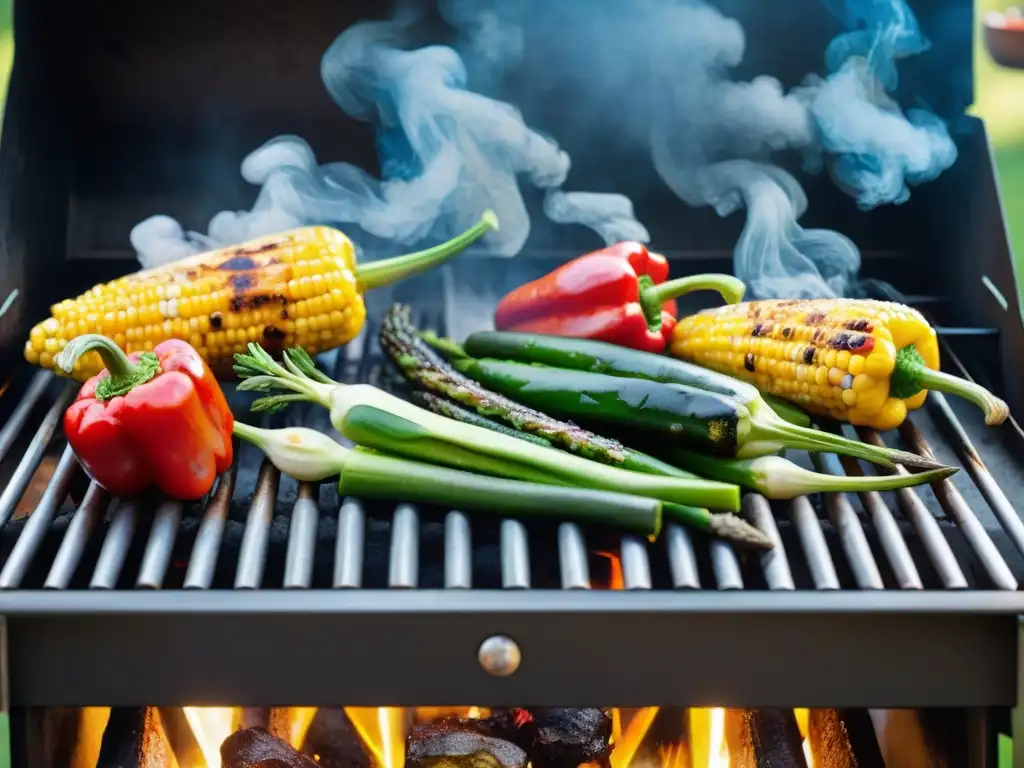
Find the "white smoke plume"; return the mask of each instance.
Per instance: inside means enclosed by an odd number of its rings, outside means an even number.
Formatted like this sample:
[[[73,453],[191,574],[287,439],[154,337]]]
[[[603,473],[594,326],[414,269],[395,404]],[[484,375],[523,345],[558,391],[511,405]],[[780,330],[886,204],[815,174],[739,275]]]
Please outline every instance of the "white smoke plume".
[[[622,147],[644,147],[661,178],[686,205],[711,207],[722,216],[745,210],[745,226],[735,249],[735,271],[757,297],[826,296],[847,293],[861,264],[856,245],[839,233],[800,227],[808,202],[797,178],[772,162],[775,153],[799,153],[807,170],[824,168],[864,208],[907,200],[910,186],[935,178],[957,158],[943,121],[921,108],[904,114],[889,95],[897,83],[896,60],[927,49],[910,9],[900,0],[822,0],[847,28],[822,53],[826,69],[788,92],[771,76],[733,83],[730,72],[743,62],[746,42],[742,25],[700,0],[440,0],[442,17],[457,31],[456,46],[417,46],[411,31],[422,16],[414,3],[402,4],[392,21],[359,23],[344,31],[323,55],[321,75],[329,94],[347,116],[375,124],[382,171],[379,179],[346,162],[321,163],[301,137],[279,136],[253,152],[242,164],[242,176],[261,190],[251,211],[218,213],[204,235],[187,231],[168,217],[154,216],[134,228],[131,240],[146,267],[203,249],[306,223],[353,225],[384,240],[407,246],[448,237],[473,223],[484,206],[496,209],[503,227],[488,240],[488,252],[514,257],[526,242],[531,226],[520,186],[544,189],[544,214],[552,223],[586,225],[608,242],[650,239],[629,198],[614,194],[566,191],[572,163],[554,138],[530,127],[517,108],[492,96],[506,74],[526,80],[536,92],[548,87],[571,93],[578,120],[605,129],[590,163]],[[564,136],[579,126],[557,125]]]

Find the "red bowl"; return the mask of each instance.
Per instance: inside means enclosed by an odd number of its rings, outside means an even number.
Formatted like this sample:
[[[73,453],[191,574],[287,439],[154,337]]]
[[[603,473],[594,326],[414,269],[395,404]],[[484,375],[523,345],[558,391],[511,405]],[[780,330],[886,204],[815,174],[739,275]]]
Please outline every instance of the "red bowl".
[[[1019,9],[1016,13],[1011,12],[1003,13],[991,12],[985,15],[983,22],[984,26],[986,47],[994,60],[1003,67],[1018,69],[1024,69],[1024,14]]]

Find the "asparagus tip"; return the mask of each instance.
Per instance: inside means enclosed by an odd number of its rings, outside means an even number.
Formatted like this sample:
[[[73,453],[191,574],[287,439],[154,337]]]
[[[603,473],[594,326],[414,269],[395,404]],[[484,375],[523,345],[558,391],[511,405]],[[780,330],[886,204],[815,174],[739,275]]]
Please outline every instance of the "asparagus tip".
[[[908,451],[896,449],[890,449],[889,454],[893,463],[909,468],[924,470],[949,469],[948,466],[932,458],[924,456]]]
[[[711,534],[744,546],[764,550],[774,549],[774,543],[760,530],[734,514],[712,513],[710,517],[708,530]]]

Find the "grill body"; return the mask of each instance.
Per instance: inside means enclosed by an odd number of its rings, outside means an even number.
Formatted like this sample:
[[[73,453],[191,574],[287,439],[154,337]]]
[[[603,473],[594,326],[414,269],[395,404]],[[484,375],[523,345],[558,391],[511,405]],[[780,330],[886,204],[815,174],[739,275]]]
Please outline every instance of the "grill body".
[[[163,500],[112,501],[85,483],[58,433],[59,414],[73,391],[16,365],[27,329],[53,301],[134,267],[126,234],[133,223],[161,211],[200,229],[218,209],[247,207],[254,195],[237,174],[242,157],[265,140],[285,131],[307,137],[322,160],[344,159],[375,170],[370,129],[346,118],[329,100],[319,79],[319,55],[356,18],[384,17],[387,4],[315,0],[288,8],[265,0],[144,4],[123,1],[68,7],[41,0],[16,4],[17,57],[0,149],[0,294],[17,287],[25,297],[0,324],[0,350],[17,373],[1,403],[0,588],[10,703],[16,706],[239,704],[463,705],[528,701],[536,705],[919,706],[1008,707],[1017,703],[1022,530],[1015,509],[1024,499],[1019,427],[986,430],[972,410],[934,396],[898,440],[966,466],[948,487],[863,499],[838,495],[774,506],[748,495],[746,513],[782,545],[773,554],[750,558],[672,527],[655,546],[567,524],[544,527],[400,505],[370,505],[283,479],[247,450],[207,503],[187,507]],[[943,329],[947,368],[979,379],[1024,413],[1024,391],[1016,373],[1024,342],[1012,264],[984,124],[961,114],[971,98],[968,78],[934,76],[940,61],[970,72],[970,5],[935,1],[916,9],[938,52],[911,63],[905,81],[953,123],[960,156],[955,166],[904,204],[863,214],[826,179],[802,179],[812,203],[803,225],[835,228],[855,238],[864,255],[864,276],[887,279]],[[512,261],[478,255],[369,298],[370,318],[394,299],[411,301],[428,324],[457,337],[484,325],[502,292],[599,243],[582,230],[537,227],[523,254]],[[579,166],[579,186],[628,193],[676,272],[728,269],[742,221],[684,207],[654,178],[644,157],[628,149]],[[793,85],[819,58],[837,23],[796,0],[770,4],[724,3],[749,27],[760,23],[764,39],[792,39],[783,62],[753,36],[741,76],[766,71]],[[381,360],[371,329],[367,336],[325,361],[339,379],[381,382]],[[479,645],[493,635],[508,635],[520,645],[523,665],[510,677],[489,676],[478,660]],[[508,82],[502,95],[524,99],[527,121],[550,130],[566,118],[566,98],[527,98],[528,83]],[[600,551],[614,551],[623,568],[624,590],[601,590]],[[571,156],[586,159],[594,136],[572,131],[563,140]],[[322,416],[307,410],[286,417],[326,426]]]

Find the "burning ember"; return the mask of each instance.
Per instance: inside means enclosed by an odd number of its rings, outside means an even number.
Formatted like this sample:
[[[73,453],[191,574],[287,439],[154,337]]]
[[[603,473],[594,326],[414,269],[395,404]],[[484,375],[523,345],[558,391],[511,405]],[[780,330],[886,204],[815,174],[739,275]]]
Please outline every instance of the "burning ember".
[[[139,751],[138,761],[127,764],[157,768],[774,768],[821,768],[825,765],[856,766],[852,761],[815,762],[811,746],[815,715],[807,710],[739,710],[719,708],[499,708],[460,707],[380,708],[375,707],[252,709],[213,707],[187,707],[180,711],[186,726],[184,735],[168,725],[175,719],[174,710],[148,708],[137,718],[144,728],[128,729]],[[104,765],[113,720],[134,722],[132,714],[96,708],[81,718],[83,729],[76,765]],[[817,729],[823,734],[838,722],[831,710],[817,717]]]

